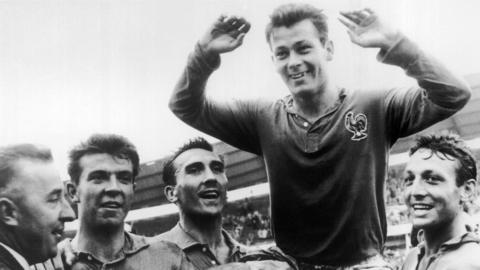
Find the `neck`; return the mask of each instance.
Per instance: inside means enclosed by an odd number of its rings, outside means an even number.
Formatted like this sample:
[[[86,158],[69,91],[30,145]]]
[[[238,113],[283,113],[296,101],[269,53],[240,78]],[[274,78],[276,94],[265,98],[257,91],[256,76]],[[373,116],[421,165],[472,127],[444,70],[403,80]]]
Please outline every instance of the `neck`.
[[[323,91],[312,93],[306,93],[298,94],[293,96],[293,100],[295,109],[304,117],[311,122],[315,120],[323,114],[330,108],[333,106],[338,99],[338,91],[336,88],[326,85]]]
[[[459,214],[450,224],[439,224],[432,228],[425,228],[424,231],[426,254],[428,256],[436,253],[439,249],[442,244],[453,238],[461,235],[467,232],[465,226],[464,221],[463,223],[461,219]]]
[[[193,215],[188,215],[182,212],[181,211],[179,222],[183,229],[191,236],[196,240],[201,243],[209,246],[211,250],[215,249],[219,246],[223,244],[222,225],[222,219],[221,215]]]
[[[83,223],[80,223],[78,232],[73,241],[76,245],[76,250],[90,253],[102,261],[105,262],[111,261],[117,258],[125,243],[125,238],[123,224],[120,226],[103,226],[93,227]]]

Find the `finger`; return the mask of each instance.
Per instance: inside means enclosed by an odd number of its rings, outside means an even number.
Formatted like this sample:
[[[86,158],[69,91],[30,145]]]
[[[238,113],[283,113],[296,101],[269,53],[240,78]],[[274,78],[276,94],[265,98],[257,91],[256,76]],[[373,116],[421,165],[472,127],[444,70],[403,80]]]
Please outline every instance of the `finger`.
[[[231,18],[233,19],[229,20],[229,24],[231,24],[232,28],[240,32],[245,33],[249,31],[250,27],[250,23],[242,17],[233,17]]]
[[[225,22],[225,26],[229,31],[233,29],[238,29],[241,25],[242,24],[240,20],[241,19],[236,16],[229,16],[229,17],[225,19],[224,24]]]
[[[236,39],[236,43],[238,44],[238,46],[242,44],[243,42],[243,40],[246,35],[245,33],[241,33],[241,35],[240,33]]]
[[[361,20],[359,16],[356,12],[340,12],[340,14],[354,23],[359,24]]]
[[[342,17],[339,17],[338,20],[350,30],[352,31],[355,30],[356,26],[357,25],[351,22],[351,21],[346,19]]]
[[[375,11],[370,8],[366,8],[363,10],[371,15],[375,15],[376,14]]]
[[[221,14],[217,20],[219,22],[223,22],[227,17],[227,15],[223,14]]]
[[[245,21],[245,22],[238,30],[242,32],[242,33],[246,33],[250,30],[251,26],[249,22]]]
[[[356,13],[356,14],[360,20],[363,20],[370,16],[370,13],[368,12],[364,9],[362,10],[361,10],[357,12]]]
[[[352,31],[348,30],[347,33],[348,34],[350,39],[352,42],[356,43],[356,38],[357,40],[356,36]]]

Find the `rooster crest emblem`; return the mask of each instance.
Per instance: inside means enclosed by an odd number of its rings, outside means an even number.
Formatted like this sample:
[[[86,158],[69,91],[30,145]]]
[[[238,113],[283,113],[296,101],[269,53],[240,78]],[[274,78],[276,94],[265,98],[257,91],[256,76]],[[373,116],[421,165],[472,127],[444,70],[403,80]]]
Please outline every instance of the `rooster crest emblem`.
[[[367,118],[365,114],[361,113],[354,115],[354,113],[350,111],[345,116],[345,125],[346,129],[352,133],[354,135],[350,138],[355,141],[359,141],[366,138],[367,136]]]

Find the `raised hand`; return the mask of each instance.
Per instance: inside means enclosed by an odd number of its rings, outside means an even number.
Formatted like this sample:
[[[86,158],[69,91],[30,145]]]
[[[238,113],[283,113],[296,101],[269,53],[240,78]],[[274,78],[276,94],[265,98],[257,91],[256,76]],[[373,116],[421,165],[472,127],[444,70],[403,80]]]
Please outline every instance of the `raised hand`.
[[[387,49],[391,47],[398,37],[398,31],[392,28],[383,22],[381,20],[375,12],[368,8],[362,10],[349,12],[340,12],[341,16],[337,19],[349,29],[347,31],[352,42],[362,47],[375,47],[385,49]]]
[[[250,28],[250,23],[243,18],[234,16],[229,16],[229,17],[222,15],[216,21],[199,41],[199,44],[203,50],[207,53],[219,54],[232,51],[241,45],[244,37]]]

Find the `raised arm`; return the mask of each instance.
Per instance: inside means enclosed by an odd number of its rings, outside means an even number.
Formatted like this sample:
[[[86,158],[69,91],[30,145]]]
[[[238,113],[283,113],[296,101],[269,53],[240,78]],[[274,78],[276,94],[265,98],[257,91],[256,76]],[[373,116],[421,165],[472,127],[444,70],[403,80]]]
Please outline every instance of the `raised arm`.
[[[369,48],[380,48],[377,58],[383,63],[396,65],[404,69],[407,75],[416,79],[419,86],[408,89],[397,89],[393,88],[385,92],[385,107],[387,126],[388,130],[394,139],[400,137],[410,135],[438,122],[452,115],[463,107],[468,101],[471,95],[471,91],[468,85],[463,80],[456,76],[443,65],[433,58],[422,51],[412,42],[397,30],[384,22],[376,13],[369,9],[364,9],[359,11],[347,12],[341,12],[340,20],[345,26],[352,42],[362,47]]]
[[[170,100],[169,107],[176,116],[189,125],[197,129],[243,150],[259,154],[260,150],[256,129],[257,104],[242,101],[223,103],[214,101],[206,98],[205,87],[209,77],[220,64],[220,54],[232,51],[241,46],[245,34],[250,30],[250,25],[245,19],[233,16],[229,17],[221,16],[213,24],[198,42],[190,55],[186,66],[175,88]],[[230,87],[226,84],[225,88]]]

